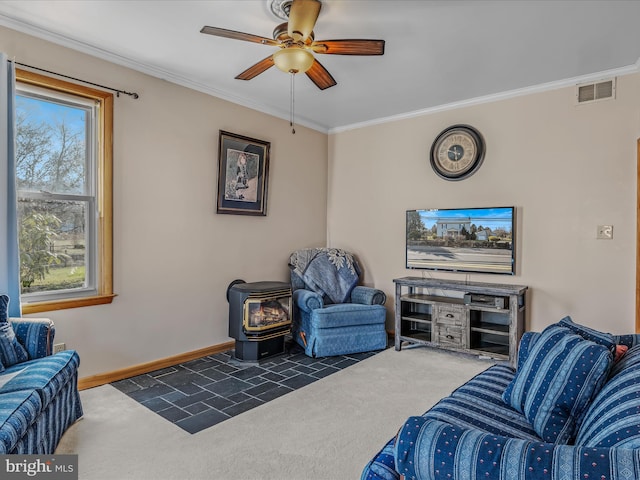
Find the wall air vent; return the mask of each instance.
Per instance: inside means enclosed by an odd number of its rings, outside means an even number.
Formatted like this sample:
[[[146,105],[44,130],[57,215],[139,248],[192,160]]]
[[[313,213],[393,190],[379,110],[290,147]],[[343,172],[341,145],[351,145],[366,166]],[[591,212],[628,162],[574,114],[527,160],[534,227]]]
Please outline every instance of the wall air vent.
[[[576,92],[576,104],[590,103],[603,100],[614,99],[615,97],[615,78],[594,83],[577,85]]]

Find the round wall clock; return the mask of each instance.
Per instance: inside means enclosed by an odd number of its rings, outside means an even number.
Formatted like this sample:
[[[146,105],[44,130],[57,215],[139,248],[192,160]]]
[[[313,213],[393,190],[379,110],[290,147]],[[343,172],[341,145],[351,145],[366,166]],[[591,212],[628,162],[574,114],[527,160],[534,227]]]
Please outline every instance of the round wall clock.
[[[430,162],[435,172],[441,177],[447,180],[460,180],[470,176],[480,167],[484,158],[485,147],[483,138],[479,131],[468,125],[454,125],[442,131],[436,138],[432,145],[430,155]]]

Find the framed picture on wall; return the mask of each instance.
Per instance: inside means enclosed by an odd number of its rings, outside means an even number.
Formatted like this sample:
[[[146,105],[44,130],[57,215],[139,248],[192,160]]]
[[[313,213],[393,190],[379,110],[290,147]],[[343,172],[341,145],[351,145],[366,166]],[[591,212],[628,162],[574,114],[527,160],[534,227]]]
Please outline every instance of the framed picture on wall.
[[[219,137],[219,160],[217,204],[217,214],[228,214],[266,216],[270,143],[220,130]]]

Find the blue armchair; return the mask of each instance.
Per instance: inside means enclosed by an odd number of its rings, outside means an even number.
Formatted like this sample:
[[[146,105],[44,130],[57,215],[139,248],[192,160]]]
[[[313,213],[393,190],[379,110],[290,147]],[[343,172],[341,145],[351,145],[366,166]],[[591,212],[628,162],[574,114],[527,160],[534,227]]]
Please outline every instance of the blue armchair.
[[[384,304],[387,296],[380,290],[370,287],[358,286],[361,270],[354,256],[350,253],[343,250],[330,248],[301,249],[292,254],[289,262],[294,309],[292,332],[294,340],[305,349],[306,356],[315,357],[325,357],[386,349],[387,343],[387,335],[385,327],[386,311]]]

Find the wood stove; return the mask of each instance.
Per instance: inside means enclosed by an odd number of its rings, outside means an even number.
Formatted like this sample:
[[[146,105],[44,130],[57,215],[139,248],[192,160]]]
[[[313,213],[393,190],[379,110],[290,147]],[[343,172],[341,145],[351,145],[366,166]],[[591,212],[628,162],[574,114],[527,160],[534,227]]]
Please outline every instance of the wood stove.
[[[248,283],[237,279],[228,286],[227,297],[229,304],[229,336],[235,339],[235,358],[244,361],[256,361],[269,356],[284,353],[284,337],[291,332],[292,296],[290,285],[283,282],[267,281]]]

